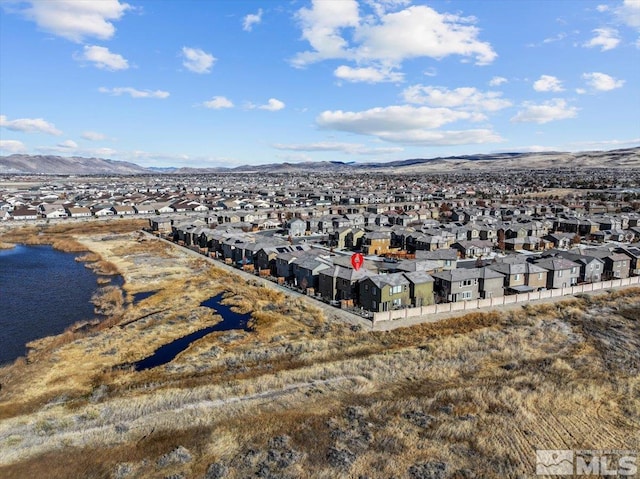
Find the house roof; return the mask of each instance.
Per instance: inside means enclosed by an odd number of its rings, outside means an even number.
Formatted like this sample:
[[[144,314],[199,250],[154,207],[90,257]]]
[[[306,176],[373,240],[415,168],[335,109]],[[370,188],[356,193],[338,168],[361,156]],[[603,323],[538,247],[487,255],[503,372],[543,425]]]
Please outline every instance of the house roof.
[[[413,272],[403,273],[406,278],[413,284],[422,284],[430,282],[434,282],[434,278],[429,274],[424,271],[417,271]]]
[[[377,287],[382,288],[387,285],[393,286],[408,285],[410,281],[405,277],[403,273],[394,273],[392,274],[383,274],[373,275],[368,277]]]

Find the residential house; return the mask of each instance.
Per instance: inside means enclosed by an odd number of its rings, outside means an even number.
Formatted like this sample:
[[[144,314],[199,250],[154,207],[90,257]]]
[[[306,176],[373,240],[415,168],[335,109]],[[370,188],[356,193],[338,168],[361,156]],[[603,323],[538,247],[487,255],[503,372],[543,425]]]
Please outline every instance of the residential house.
[[[377,231],[365,233],[363,240],[363,250],[364,254],[382,255],[391,252],[391,232]]]
[[[434,295],[434,283],[435,281],[433,277],[424,271],[405,272],[403,276],[409,280],[411,302],[413,306],[425,306],[434,304],[435,300]]]
[[[324,269],[319,272],[318,284],[319,292],[323,298],[330,301],[339,300],[354,300],[355,304],[359,304],[359,289],[358,282],[371,274],[367,269],[363,268],[356,270],[355,269],[334,264],[331,268]]]
[[[618,279],[628,278],[630,276],[631,266],[631,258],[626,254],[608,250],[609,249],[600,249],[595,248],[584,250],[585,254],[599,258],[604,261],[604,265],[603,280]]]
[[[455,242],[451,247],[459,252],[461,258],[474,258],[485,257],[491,254],[493,247],[492,242],[480,240],[464,240]]]
[[[507,292],[518,293],[534,291],[542,288],[546,288],[547,282],[547,270],[541,267],[529,262],[512,263],[508,262],[490,264],[488,267],[504,275],[504,287]]]
[[[370,311],[378,312],[383,311],[387,311],[411,305],[410,288],[410,282],[403,273],[395,273],[391,274],[381,274],[369,276],[359,282],[359,302],[361,306]]]
[[[434,290],[437,296],[445,301],[450,302],[479,299],[480,295],[479,288],[480,269],[476,268],[472,269],[457,269],[447,270],[431,274],[435,281],[434,286]]]
[[[479,292],[480,298],[485,299],[495,297],[499,297],[504,295],[504,280],[505,276],[499,272],[487,267],[478,268],[480,272],[479,279]]]
[[[534,260],[534,263],[548,271],[547,278],[547,283],[546,287],[550,289],[556,289],[569,287],[577,284],[580,276],[580,265],[574,262],[558,256],[552,256]]]
[[[319,275],[320,271],[330,268],[332,263],[319,257],[313,257],[307,256],[294,260],[292,263],[292,269],[295,285],[304,290],[311,288],[317,289],[319,285]]]

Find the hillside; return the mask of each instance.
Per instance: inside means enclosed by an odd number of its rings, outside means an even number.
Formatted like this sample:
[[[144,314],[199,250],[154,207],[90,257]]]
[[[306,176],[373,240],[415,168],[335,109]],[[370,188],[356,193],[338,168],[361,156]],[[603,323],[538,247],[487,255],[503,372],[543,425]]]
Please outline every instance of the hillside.
[[[127,175],[151,173],[148,169],[132,163],[107,159],[97,158],[67,157],[44,155],[29,155],[16,154],[0,157],[0,174],[12,173],[62,175],[87,175],[102,174]]]
[[[13,173],[67,175],[71,174],[80,175],[106,174],[121,175],[150,174],[179,174],[236,173],[302,173],[306,172],[341,173],[369,172],[400,173],[441,172],[468,170],[501,170],[524,169],[575,168],[602,168],[613,169],[640,168],[640,147],[605,151],[516,153],[504,153],[409,159],[388,162],[366,163],[327,161],[292,163],[287,162],[258,165],[247,165],[231,168],[220,167],[216,168],[185,167],[181,168],[142,167],[133,163],[107,159],[74,157],[15,155],[0,157],[0,174]]]

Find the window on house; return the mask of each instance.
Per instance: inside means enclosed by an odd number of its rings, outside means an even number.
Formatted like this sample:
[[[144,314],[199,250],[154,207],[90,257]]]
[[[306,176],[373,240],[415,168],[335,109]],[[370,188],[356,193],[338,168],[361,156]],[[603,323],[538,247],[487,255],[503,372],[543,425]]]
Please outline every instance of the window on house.
[[[543,277],[543,273],[538,273],[538,278],[540,281]]]
[[[373,295],[377,294],[377,289],[374,285],[374,287],[372,287],[372,294],[375,294]]]
[[[469,286],[473,284],[471,279],[466,279],[468,280],[463,280],[460,285],[463,286]]]
[[[399,298],[392,300],[393,307],[394,306],[401,306],[402,302],[403,301]]]
[[[515,274],[515,281],[519,281],[520,279],[520,274]]]
[[[390,293],[393,294],[398,294],[402,292],[402,286],[400,285],[396,286],[391,287],[391,289]]]
[[[559,271],[558,272],[558,277],[562,277],[563,275],[563,271],[561,270]]]
[[[572,267],[571,270],[571,274],[575,274],[576,272],[576,267]]]
[[[369,291],[369,285],[367,284],[365,284],[364,289],[365,291]]]
[[[460,296],[462,300],[471,299],[472,295],[472,292],[470,291],[464,291],[466,292],[461,292]]]

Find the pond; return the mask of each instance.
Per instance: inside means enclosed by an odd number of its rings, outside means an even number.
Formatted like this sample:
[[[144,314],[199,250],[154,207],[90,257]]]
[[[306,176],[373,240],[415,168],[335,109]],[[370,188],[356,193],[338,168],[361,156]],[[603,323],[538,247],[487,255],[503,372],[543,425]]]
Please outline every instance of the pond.
[[[251,313],[245,314],[233,312],[230,307],[219,302],[223,299],[223,293],[201,302],[201,306],[212,308],[224,319],[217,324],[194,332],[173,341],[160,347],[151,355],[133,364],[135,370],[140,371],[156,367],[170,362],[181,352],[185,350],[195,341],[213,332],[225,331],[237,329],[247,330],[247,323],[251,317]]]
[[[15,360],[18,356],[23,356],[27,353],[26,343],[36,339],[61,333],[69,326],[81,320],[90,320],[96,317],[91,297],[99,287],[97,283],[98,276],[75,259],[79,255],[59,251],[50,246],[30,246],[18,245],[11,249],[0,251],[0,364]],[[122,276],[110,276],[110,284],[122,284]]]

